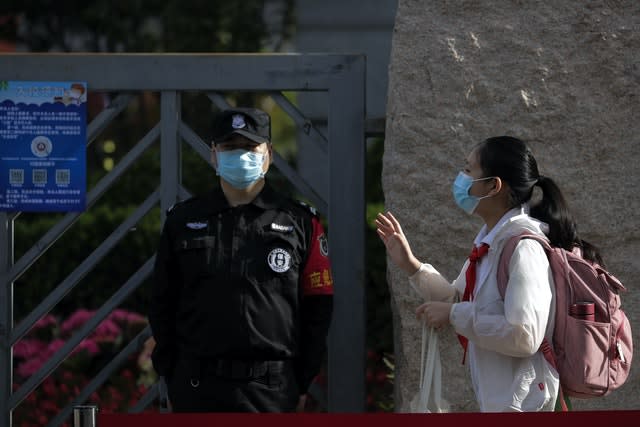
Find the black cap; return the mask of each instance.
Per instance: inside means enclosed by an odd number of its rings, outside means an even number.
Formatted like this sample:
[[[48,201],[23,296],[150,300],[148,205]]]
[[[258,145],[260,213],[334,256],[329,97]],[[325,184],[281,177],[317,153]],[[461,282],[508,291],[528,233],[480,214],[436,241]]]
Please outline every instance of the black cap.
[[[270,131],[270,116],[264,111],[254,108],[230,108],[222,111],[215,116],[213,127],[213,140],[214,144],[225,141],[230,138],[235,134],[241,135],[258,143],[262,143],[269,142],[271,138]]]

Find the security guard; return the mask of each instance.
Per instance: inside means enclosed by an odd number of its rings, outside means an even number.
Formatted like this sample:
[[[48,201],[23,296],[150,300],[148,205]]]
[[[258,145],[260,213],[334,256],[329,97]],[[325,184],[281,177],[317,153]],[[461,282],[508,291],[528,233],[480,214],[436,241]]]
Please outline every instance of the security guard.
[[[302,409],[307,388],[319,371],[326,351],[326,340],[332,312],[333,283],[326,236],[318,216],[307,206],[283,196],[265,182],[265,175],[272,161],[269,115],[261,110],[250,108],[235,108],[220,112],[214,123],[212,162],[220,179],[220,186],[208,194],[179,203],[168,212],[157,252],[149,318],[156,344],[152,358],[155,370],[166,380],[172,411],[177,412],[291,412]]]

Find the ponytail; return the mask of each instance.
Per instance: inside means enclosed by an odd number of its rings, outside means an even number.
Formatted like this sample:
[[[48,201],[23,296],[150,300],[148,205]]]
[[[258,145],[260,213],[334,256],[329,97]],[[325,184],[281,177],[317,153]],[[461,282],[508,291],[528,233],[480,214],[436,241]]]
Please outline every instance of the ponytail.
[[[539,186],[542,191],[542,199],[530,208],[530,215],[535,218],[548,224],[549,228],[548,238],[553,246],[560,247],[570,251],[577,247],[581,250],[583,258],[599,264],[604,267],[604,263],[599,249],[592,244],[582,239],[578,236],[576,224],[570,212],[564,197],[555,182],[550,178],[540,175],[535,185]]]
[[[485,176],[498,176],[508,184],[510,189],[510,206],[515,207],[527,203],[531,203],[534,186],[539,186],[542,191],[542,197],[540,201],[533,203],[530,209],[531,216],[550,225],[548,237],[552,245],[572,251],[576,248],[580,249],[584,258],[592,262],[596,262],[604,267],[600,252],[597,247],[579,238],[575,221],[570,213],[568,206],[559,188],[553,180],[539,174],[536,160],[527,144],[523,141],[517,138],[509,136],[499,136],[486,139],[477,145],[478,160]]]

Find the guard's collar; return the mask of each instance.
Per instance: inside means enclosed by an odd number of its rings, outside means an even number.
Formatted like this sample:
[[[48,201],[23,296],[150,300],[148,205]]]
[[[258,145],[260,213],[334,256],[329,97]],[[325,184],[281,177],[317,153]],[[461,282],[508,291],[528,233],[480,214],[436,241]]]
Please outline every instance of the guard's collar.
[[[275,191],[266,181],[263,189],[258,194],[248,205],[254,205],[262,209],[266,210],[274,208],[280,205],[283,197]],[[217,187],[207,195],[206,200],[211,213],[215,213],[226,210],[231,209],[232,207],[227,200],[221,187]]]

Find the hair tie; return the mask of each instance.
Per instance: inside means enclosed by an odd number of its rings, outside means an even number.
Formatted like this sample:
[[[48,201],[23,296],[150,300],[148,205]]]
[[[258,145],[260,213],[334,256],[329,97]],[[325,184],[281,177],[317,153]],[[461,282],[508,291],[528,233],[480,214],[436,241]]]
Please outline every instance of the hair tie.
[[[545,178],[546,180],[546,177],[542,175],[539,175],[539,176],[536,181],[536,184],[540,184]]]

